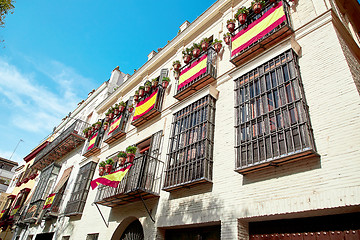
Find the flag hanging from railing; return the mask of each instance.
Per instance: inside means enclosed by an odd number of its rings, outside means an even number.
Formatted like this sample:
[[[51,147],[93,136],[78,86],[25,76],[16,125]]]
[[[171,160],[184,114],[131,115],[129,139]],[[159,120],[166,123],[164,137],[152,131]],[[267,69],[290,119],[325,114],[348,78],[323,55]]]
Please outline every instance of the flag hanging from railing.
[[[120,116],[115,120],[111,123],[108,134],[109,135],[119,127],[121,121],[122,115]]]
[[[12,217],[16,214],[20,207],[20,205],[15,206],[13,209],[12,209],[10,213],[10,217]]]
[[[147,113],[154,108],[156,101],[158,92],[158,88],[157,90],[144,100],[138,103],[137,103],[134,115],[133,117],[133,121],[134,121],[145,115]]]
[[[92,136],[89,142],[89,147],[88,145],[87,151],[91,149],[95,146],[95,143],[98,135],[98,131],[96,134]]]
[[[91,182],[91,187],[93,190],[100,184],[101,184],[115,188],[117,188],[119,184],[129,170],[132,165],[131,163],[130,165],[112,173],[96,179],[92,181]]]
[[[280,1],[277,5],[268,10],[265,14],[258,19],[251,23],[248,27],[241,30],[236,35],[232,37],[232,51],[231,56],[233,56],[249,46],[258,40],[262,38],[268,33],[270,32],[286,20],[286,17],[282,1]]]
[[[49,195],[45,201],[43,209],[47,209],[51,207],[53,202],[55,198],[56,193],[53,193]]]
[[[0,220],[4,214],[5,210],[2,210],[0,214]]]
[[[195,61],[188,67],[182,70],[180,74],[178,88],[179,89],[186,85],[194,80],[202,74],[206,72],[207,68],[207,54],[204,54],[201,58]]]

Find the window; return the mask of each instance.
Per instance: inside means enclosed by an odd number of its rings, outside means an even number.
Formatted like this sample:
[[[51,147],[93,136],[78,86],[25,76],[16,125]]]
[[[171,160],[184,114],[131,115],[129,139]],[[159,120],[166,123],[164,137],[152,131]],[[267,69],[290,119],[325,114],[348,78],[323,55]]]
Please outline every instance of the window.
[[[39,200],[45,200],[45,199],[50,193],[50,191],[55,183],[56,180],[60,170],[60,166],[53,164],[43,170],[41,173],[39,181],[35,190],[32,197],[31,202],[32,203]]]
[[[235,128],[236,134],[236,168],[241,169],[271,161],[275,159],[288,157],[300,152],[313,151],[315,147],[313,141],[311,128],[297,63],[297,57],[293,51],[289,50],[273,59],[247,73],[235,80],[235,103],[236,123]]]
[[[87,236],[86,240],[98,240],[98,235],[100,234],[97,233],[93,233],[95,234],[87,234]]]
[[[70,240],[70,236],[64,236],[63,235],[62,240]]]
[[[210,181],[212,178],[212,162],[214,129],[215,111],[215,99],[209,95],[200,99],[176,113],[174,115],[170,140],[168,163],[166,174],[164,190],[175,187],[178,185],[191,184],[197,181],[203,180]]]
[[[98,165],[94,162],[90,162],[80,168],[77,178],[74,185],[74,188],[71,195],[69,202],[68,202],[66,207],[65,212],[66,215],[70,215],[81,214],[84,208],[86,201],[90,185],[90,183],[93,177],[96,165]]]

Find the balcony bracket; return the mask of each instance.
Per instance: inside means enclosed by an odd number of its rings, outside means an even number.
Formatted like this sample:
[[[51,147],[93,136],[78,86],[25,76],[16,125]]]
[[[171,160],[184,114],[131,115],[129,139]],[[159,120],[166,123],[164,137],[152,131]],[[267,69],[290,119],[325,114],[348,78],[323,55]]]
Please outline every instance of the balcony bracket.
[[[153,223],[155,223],[155,221],[151,215],[151,214],[146,205],[143,199],[141,194],[140,193],[140,197],[145,208],[149,216]]]
[[[98,203],[94,203],[98,210],[107,228],[109,227],[109,225],[106,221],[102,213],[97,204]]]

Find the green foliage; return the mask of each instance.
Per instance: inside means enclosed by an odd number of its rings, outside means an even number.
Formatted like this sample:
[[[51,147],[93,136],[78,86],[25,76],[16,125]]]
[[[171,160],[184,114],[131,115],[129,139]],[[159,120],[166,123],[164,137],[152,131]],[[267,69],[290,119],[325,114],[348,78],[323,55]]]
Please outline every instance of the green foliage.
[[[126,107],[126,103],[123,101],[122,101],[118,104],[121,106]]]
[[[145,86],[151,86],[152,85],[150,81],[146,81],[145,84]]]
[[[144,89],[144,86],[139,86],[139,90]]]
[[[231,37],[231,35],[228,31],[227,33],[223,34],[223,38],[227,37]]]
[[[126,152],[122,151],[120,151],[117,156],[120,158],[120,157],[124,158],[128,157],[127,156]]]
[[[237,21],[234,19],[229,19],[228,21],[227,19],[227,24],[231,23],[235,23]]]
[[[213,45],[215,45],[217,43],[222,43],[222,40],[215,39],[212,44]]]
[[[137,89],[135,92],[135,95],[139,95],[139,91]]]
[[[174,63],[172,64],[173,66],[177,64],[180,64],[180,62],[181,61],[177,60],[172,62]]]
[[[170,82],[170,78],[169,77],[165,77],[161,80],[164,82],[165,80],[166,82]]]
[[[103,161],[99,163],[99,167],[105,167],[106,164],[105,161]]]
[[[183,51],[182,52],[183,55],[188,55],[192,56],[192,49],[191,48],[187,48]]]
[[[133,108],[133,104],[129,104],[128,107],[129,108]]]
[[[201,48],[200,44],[194,43],[193,44],[193,49],[201,49]]]
[[[152,82],[158,82],[158,78],[154,78],[153,77]]]
[[[0,27],[3,27],[5,23],[4,21],[6,16],[10,13],[11,14],[13,13],[13,9],[15,8],[13,4],[16,1],[12,0],[0,0]]]
[[[238,9],[237,12],[234,17],[235,17],[237,20],[240,14],[244,14],[248,15],[249,13],[249,9],[245,7],[242,7]]]
[[[137,150],[137,147],[133,146],[129,146],[126,148],[126,152],[131,154],[135,154]]]
[[[112,165],[114,162],[112,158],[110,158],[106,160],[106,164]]]
[[[207,37],[203,38],[200,42],[200,44],[204,42],[210,43],[209,42],[209,38],[205,38]]]
[[[264,6],[265,5],[265,1],[263,0],[253,0],[251,4],[251,6],[252,8],[254,4],[259,3],[262,5],[260,6]]]

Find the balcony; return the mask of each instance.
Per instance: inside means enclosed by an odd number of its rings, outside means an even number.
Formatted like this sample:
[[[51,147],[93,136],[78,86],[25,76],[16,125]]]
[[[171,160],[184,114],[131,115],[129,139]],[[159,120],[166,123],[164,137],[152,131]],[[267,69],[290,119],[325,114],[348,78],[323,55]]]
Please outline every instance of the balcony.
[[[161,85],[157,85],[159,86],[154,90],[143,97],[140,102],[138,102],[136,106],[134,115],[131,124],[136,127],[138,127],[157,116],[161,113],[163,100],[164,90]]]
[[[75,149],[85,141],[85,137],[83,131],[83,130],[90,125],[78,119],[68,127],[63,127],[64,131],[60,132],[56,138],[50,143],[37,155],[33,165],[36,169],[41,170],[53,162],[58,160]]]
[[[35,223],[38,219],[44,205],[45,201],[43,200],[38,200],[38,201],[31,203],[29,207],[24,215],[23,221],[27,223]]]
[[[104,142],[108,144],[110,144],[121,138],[126,135],[125,129],[130,115],[127,110],[123,113],[113,119],[112,120],[109,124],[109,125],[108,129],[104,132]]]
[[[176,85],[177,92],[174,96],[176,99],[181,100],[189,96],[200,89],[209,84],[213,82],[216,78],[216,66],[215,62],[216,58],[216,52],[214,48],[210,47],[207,51],[203,51],[200,56],[190,62],[182,68],[180,70],[180,75]]]
[[[98,153],[101,149],[100,150],[101,141],[103,133],[103,129],[101,127],[100,129],[91,135],[87,141],[85,145],[83,156],[85,157],[89,157]]]
[[[245,23],[241,25],[232,33],[231,50],[231,62],[238,67],[247,62],[266,50],[272,47],[293,33],[291,26],[289,12],[289,4],[285,1],[280,1],[276,3],[268,2],[262,9],[260,13],[256,14],[251,11]]]
[[[159,197],[161,179],[162,177],[163,166],[163,162],[150,156],[146,155],[143,155],[134,159],[133,165],[130,169],[127,174],[120,183],[117,188],[113,188],[108,186],[102,185],[99,186],[95,201],[97,203],[105,206],[114,207],[118,205],[123,205],[128,203],[137,201],[141,201],[141,198],[145,200],[146,199]],[[115,171],[119,170],[119,167],[117,167],[113,170]]]

